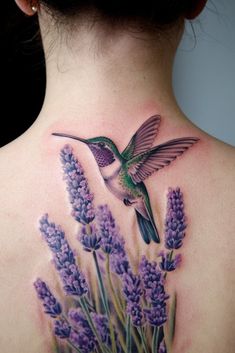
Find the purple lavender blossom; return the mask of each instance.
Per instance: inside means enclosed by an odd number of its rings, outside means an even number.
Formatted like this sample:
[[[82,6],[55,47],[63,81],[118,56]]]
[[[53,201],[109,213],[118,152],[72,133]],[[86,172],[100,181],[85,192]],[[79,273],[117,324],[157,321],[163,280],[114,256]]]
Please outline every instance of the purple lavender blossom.
[[[83,249],[86,251],[90,252],[98,250],[100,247],[101,242],[101,238],[97,233],[97,232],[96,228],[94,224],[91,224],[89,228],[90,228],[88,233],[87,228],[86,226],[82,226],[78,236],[78,240],[80,241],[83,246]]]
[[[62,339],[66,339],[69,338],[71,330],[71,327],[68,322],[64,319],[59,319],[54,322],[54,331],[55,335]]]
[[[167,320],[166,307],[166,300],[170,297],[165,293],[164,282],[164,278],[163,274],[157,267],[157,263],[148,261],[146,257],[143,256],[140,264],[139,269],[141,276],[142,282],[144,287],[144,291],[145,297],[151,306],[149,309],[144,309],[144,312],[149,323],[154,326],[160,326]]]
[[[117,227],[114,219],[111,212],[108,207],[107,205],[100,205],[102,206],[98,206],[97,213],[97,218],[99,226],[99,234],[101,238],[101,247],[104,252],[109,254],[114,253],[121,255],[119,254],[123,254],[125,253],[124,246],[124,239],[120,236],[119,232],[119,228]]]
[[[163,280],[163,276],[161,271],[157,268],[157,264],[155,261],[151,262],[145,257],[147,256],[143,256],[140,263],[139,268],[139,273],[140,271],[142,281],[144,286],[145,292],[148,296],[148,292],[154,288],[158,283],[162,284]]]
[[[57,256],[56,268],[59,269],[63,268],[65,262],[74,263],[75,263],[75,261],[73,253],[65,237],[65,233],[63,231],[60,226],[55,225],[55,223],[49,223],[48,218],[48,214],[46,214],[39,220],[40,226],[40,230],[49,247],[53,254],[54,255],[58,254],[62,256]]]
[[[144,309],[144,311],[146,315],[147,321],[153,326],[162,326],[167,320],[166,304],[164,303],[161,305],[153,306],[149,309]]]
[[[38,297],[42,302],[45,310],[45,313],[50,315],[53,319],[59,316],[62,312],[61,306],[59,302],[56,299],[45,282],[38,278],[34,283],[34,286],[36,290]]]
[[[74,328],[71,332],[70,338],[72,343],[82,351],[82,352],[87,353],[94,351],[95,347],[97,344],[97,342],[92,330],[91,329],[89,324],[80,308],[71,308],[68,313],[69,318]]]
[[[86,281],[81,271],[77,267],[74,255],[65,237],[64,233],[59,226],[57,226],[53,223],[49,223],[47,214],[41,218],[40,223],[40,230],[44,238],[48,244],[53,254],[53,260],[56,268],[59,274],[64,285],[64,289],[67,295],[82,296],[88,292],[88,289]]]
[[[140,276],[136,275],[134,275],[129,269],[128,273],[127,273],[122,276],[123,284],[123,292],[127,302],[127,306],[126,311],[130,316],[132,321],[132,325],[139,326],[143,325],[145,317],[144,318],[144,313],[140,304],[141,299],[143,292],[141,287],[141,283]]]
[[[98,207],[97,213],[97,217],[99,225],[99,232],[101,239],[101,247],[104,253],[110,254],[110,263],[112,272],[116,273],[117,275],[121,276],[126,273],[127,273],[130,268],[129,262],[125,250],[125,242],[124,238],[120,235],[119,230],[112,215],[112,214],[107,205],[103,205]]]
[[[112,343],[111,338],[109,324],[107,316],[93,312],[91,315],[100,338],[102,342],[103,343],[110,348],[112,347]],[[121,349],[120,344],[118,340],[118,336],[116,330],[114,329],[115,342],[117,350],[117,352],[121,352]]]
[[[179,254],[175,255],[172,259],[172,256],[170,252],[166,253],[164,251],[160,252],[158,256],[162,257],[161,258],[161,262],[159,264],[160,267],[162,271],[169,272],[174,271],[179,265],[181,261],[181,255]]]
[[[76,337],[77,344],[82,348],[81,342],[83,345],[88,344],[88,341],[86,341],[86,336],[90,341],[87,349],[94,348],[98,344],[96,339],[91,329],[89,324],[80,308],[73,309],[73,308],[69,310],[69,318],[73,325],[76,332],[80,332],[78,333],[83,335],[79,336],[75,334],[71,336]],[[91,316],[97,331],[102,343],[106,344],[108,347],[112,347],[110,332],[109,323],[108,319],[105,315],[99,314],[95,312],[91,312]],[[114,333],[117,347],[120,345],[117,339],[117,335],[116,331]],[[86,350],[87,353],[90,350]]]
[[[110,345],[111,345],[110,331],[109,326],[108,318],[104,315],[95,313],[96,312],[92,312],[91,315],[98,333],[100,337],[102,342],[107,344]]]
[[[162,340],[161,344],[160,344],[158,353],[167,353],[167,350],[166,345],[164,340]]]
[[[148,297],[152,305],[156,307],[159,306],[164,306],[167,299],[169,299],[169,295],[166,294],[165,291],[164,285],[161,283],[159,283],[155,285],[154,286],[149,292]]]
[[[90,339],[90,337],[83,332],[79,332],[73,329],[72,328],[70,335],[70,342],[83,353],[87,353],[94,352],[95,348],[95,344],[94,340]]]
[[[85,278],[82,273],[78,270],[77,266],[73,264],[67,264],[60,272],[61,278],[64,284],[64,289],[67,295],[77,296],[81,297],[82,296],[88,292],[88,289],[87,284]]]
[[[75,328],[76,329],[81,331],[85,333],[94,339],[94,336],[89,324],[84,314],[81,309],[82,308],[70,308],[68,314],[68,316],[70,320]]]
[[[128,302],[126,310],[127,314],[129,314],[132,320],[132,324],[137,327],[139,327],[143,325],[145,321],[145,316],[141,306],[139,303],[132,303]]]
[[[111,268],[112,272],[116,273],[117,275],[121,276],[127,273],[130,269],[130,265],[126,255],[124,255],[112,254],[111,259]]]
[[[83,168],[74,155],[72,147],[69,145],[65,145],[61,152],[61,160],[63,167],[65,178],[67,182],[67,188],[69,195],[69,199],[73,209],[72,215],[76,220],[84,225],[92,222],[95,217],[93,203],[94,196],[90,192],[87,181],[85,177]]]
[[[185,236],[186,222],[186,218],[184,212],[184,208],[183,195],[179,188],[173,189],[169,188],[169,191],[167,197],[168,201],[167,202],[167,213],[165,223],[165,244],[166,248],[171,249],[179,249],[182,245],[183,239]]]
[[[139,276],[138,275],[134,275],[130,270],[129,273],[124,275],[123,278],[124,287],[123,288],[123,292],[127,300],[133,303],[139,303],[140,301],[140,299],[143,293],[141,286],[141,281]]]

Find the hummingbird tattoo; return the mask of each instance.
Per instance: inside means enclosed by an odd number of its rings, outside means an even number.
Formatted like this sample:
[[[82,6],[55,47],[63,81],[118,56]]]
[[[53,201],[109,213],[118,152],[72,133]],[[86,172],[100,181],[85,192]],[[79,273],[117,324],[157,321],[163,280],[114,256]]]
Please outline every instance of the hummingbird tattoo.
[[[140,232],[145,243],[149,244],[152,240],[157,243],[160,243],[160,237],[155,223],[147,190],[144,182],[149,176],[168,165],[200,139],[193,137],[185,137],[173,139],[159,145],[152,147],[159,130],[161,119],[161,115],[154,115],[144,122],[132,137],[126,148],[120,153],[114,142],[109,138],[101,136],[86,139],[63,133],[53,133],[51,135],[69,138],[85,143],[91,151],[99,168],[105,184],[109,191],[124,203],[125,206],[132,207],[135,211]]]

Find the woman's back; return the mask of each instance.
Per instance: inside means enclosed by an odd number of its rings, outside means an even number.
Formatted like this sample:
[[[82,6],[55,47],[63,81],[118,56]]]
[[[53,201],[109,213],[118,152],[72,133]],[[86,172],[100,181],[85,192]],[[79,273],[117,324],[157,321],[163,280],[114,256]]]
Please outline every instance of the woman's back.
[[[21,137],[3,148],[0,153],[1,235],[0,343],[2,352],[95,352],[196,353],[234,353],[235,304],[234,293],[234,219],[235,153],[233,148],[212,138],[191,124],[179,109],[170,90],[170,76],[172,60],[178,37],[169,45],[150,47],[149,41],[114,31],[115,43],[103,33],[97,24],[99,30],[79,28],[80,47],[75,46],[73,54],[79,49],[78,57],[57,46],[48,63],[48,85],[44,106],[36,123]],[[97,33],[102,37],[102,52],[92,51]],[[44,31],[47,15],[42,11],[40,19]],[[105,50],[111,42],[112,48],[108,54]],[[57,57],[62,69],[57,71]],[[46,50],[49,42],[45,39]]]
[[[177,292],[177,311],[175,352],[185,351],[194,353],[198,351],[215,352],[234,352],[234,323],[233,319],[234,305],[233,291],[234,287],[234,263],[233,259],[234,245],[234,221],[232,215],[234,207],[234,149],[214,140],[193,128],[190,134],[199,136],[200,142],[172,165],[152,176],[147,183],[154,215],[161,239],[161,245],[152,242],[147,246],[141,237],[136,224],[135,213],[132,207],[128,208],[113,196],[105,186],[90,152],[75,142],[71,143],[75,155],[84,166],[84,172],[87,177],[90,191],[94,193],[94,203],[96,207],[101,204],[108,204],[120,229],[120,233],[125,239],[127,256],[135,272],[143,254],[159,263],[161,258],[157,255],[164,246],[164,222],[168,187],[180,187],[184,197],[185,213],[187,220],[186,234],[181,250],[175,250],[175,254],[181,254],[182,262],[175,273],[169,272],[166,279],[167,293],[171,294],[167,304],[172,302],[172,296]],[[60,151],[66,142],[48,136],[47,144],[31,144],[30,138],[24,137],[3,149],[1,153],[1,198],[2,202],[1,213],[1,279],[1,345],[4,352],[37,352],[46,351],[42,344],[43,340],[50,339],[48,323],[42,315],[42,308],[35,295],[32,283],[38,276],[45,280],[65,306],[65,297],[62,291],[58,271],[51,262],[51,253],[45,240],[39,232],[39,220],[45,213],[49,213],[49,222],[54,222],[62,227],[73,249],[78,249],[78,262],[83,268],[87,282],[92,277],[97,277],[92,253],[83,250],[77,239],[78,230],[82,227],[70,214],[68,201],[60,158]],[[106,289],[108,288],[108,282],[104,259],[99,258]],[[119,293],[116,284],[115,291],[120,300],[124,300],[123,294]],[[115,279],[121,287],[122,280],[115,274]],[[94,296],[98,296],[99,290],[92,287],[95,291]],[[98,224],[97,215],[92,224]],[[99,248],[96,254],[103,254]],[[123,136],[127,132],[123,128]],[[108,299],[112,300],[112,292]]]

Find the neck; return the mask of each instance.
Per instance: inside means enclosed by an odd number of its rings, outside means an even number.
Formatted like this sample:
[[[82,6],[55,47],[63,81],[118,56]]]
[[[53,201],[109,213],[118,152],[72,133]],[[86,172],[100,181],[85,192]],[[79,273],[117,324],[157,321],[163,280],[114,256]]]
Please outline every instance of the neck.
[[[97,135],[96,131],[97,127],[107,127],[109,132],[111,127],[118,129],[118,126],[131,127],[133,122],[136,126],[154,114],[160,114],[168,120],[173,119],[178,122],[184,118],[176,102],[172,87],[172,70],[175,53],[179,39],[175,34],[158,41],[156,36],[142,33],[130,33],[118,31],[109,36],[103,33],[80,29],[77,35],[72,35],[67,44],[61,45],[57,41],[50,52],[51,39],[45,36],[44,45],[47,59],[46,63],[47,75],[47,86],[44,104],[38,120],[42,126],[58,126],[71,133],[78,133],[78,126],[86,129],[94,130],[93,135]]]

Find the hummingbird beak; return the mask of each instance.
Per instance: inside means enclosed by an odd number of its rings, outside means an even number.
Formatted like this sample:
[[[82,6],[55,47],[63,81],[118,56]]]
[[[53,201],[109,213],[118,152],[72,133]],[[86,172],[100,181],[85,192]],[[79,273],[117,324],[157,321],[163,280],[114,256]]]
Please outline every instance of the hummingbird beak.
[[[80,138],[76,136],[62,133],[52,133],[53,136],[56,136],[70,138],[76,140],[77,140],[86,144],[88,144],[87,140],[86,140],[82,138]]]

